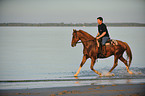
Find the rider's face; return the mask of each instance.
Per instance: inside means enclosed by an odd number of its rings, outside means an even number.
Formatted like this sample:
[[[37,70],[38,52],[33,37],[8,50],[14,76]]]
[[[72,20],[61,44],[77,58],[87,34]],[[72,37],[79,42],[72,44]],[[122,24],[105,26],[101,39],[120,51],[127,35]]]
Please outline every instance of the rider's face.
[[[102,20],[98,19],[97,20],[98,24],[101,25],[102,24]]]

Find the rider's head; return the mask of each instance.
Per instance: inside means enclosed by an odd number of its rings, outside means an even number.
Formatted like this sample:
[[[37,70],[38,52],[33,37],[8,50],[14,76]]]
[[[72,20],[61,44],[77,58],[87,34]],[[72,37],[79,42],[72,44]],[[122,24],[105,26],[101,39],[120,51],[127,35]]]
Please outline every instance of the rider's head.
[[[98,24],[101,25],[103,21],[103,18],[102,17],[98,17],[97,20]]]

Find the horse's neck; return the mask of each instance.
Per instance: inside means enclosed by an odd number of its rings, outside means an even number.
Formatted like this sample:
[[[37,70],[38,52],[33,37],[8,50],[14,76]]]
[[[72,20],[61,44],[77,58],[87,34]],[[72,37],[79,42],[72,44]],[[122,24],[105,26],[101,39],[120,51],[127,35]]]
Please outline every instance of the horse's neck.
[[[82,37],[80,38],[82,43],[83,43],[84,47],[86,47],[86,48],[93,44],[94,45],[95,44],[95,40],[86,38],[87,37]]]
[[[89,39],[92,39],[90,40],[94,39],[94,37],[88,33],[82,30],[80,30],[78,31],[82,34],[80,35],[84,35],[82,37]]]
[[[86,32],[85,32],[81,30],[80,29],[79,36],[79,37],[84,46],[84,47],[88,47],[93,44],[94,46],[95,42],[95,38]]]

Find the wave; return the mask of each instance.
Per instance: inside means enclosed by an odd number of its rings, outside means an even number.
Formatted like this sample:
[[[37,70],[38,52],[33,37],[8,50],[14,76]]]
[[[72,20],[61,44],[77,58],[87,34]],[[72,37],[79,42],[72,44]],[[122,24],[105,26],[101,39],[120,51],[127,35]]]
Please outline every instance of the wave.
[[[113,74],[114,72],[115,76],[105,77],[100,77],[93,72],[94,71],[87,70],[81,71],[79,75],[77,76],[79,77],[76,77],[72,76],[76,73],[74,72],[69,72],[53,73],[48,73],[48,75],[54,76],[54,75],[58,78],[52,79],[51,77],[48,79],[37,79],[25,80],[27,79],[23,80],[0,80],[0,83],[13,82],[42,82],[57,81],[85,81],[90,80],[88,81],[95,80],[109,80],[124,79],[144,79],[145,77],[145,68],[142,68],[134,67],[129,69],[135,74],[130,75],[126,70],[126,68],[121,68],[117,69],[112,72]],[[109,69],[105,68],[103,68],[101,69],[97,70],[103,73],[103,74],[107,73]]]

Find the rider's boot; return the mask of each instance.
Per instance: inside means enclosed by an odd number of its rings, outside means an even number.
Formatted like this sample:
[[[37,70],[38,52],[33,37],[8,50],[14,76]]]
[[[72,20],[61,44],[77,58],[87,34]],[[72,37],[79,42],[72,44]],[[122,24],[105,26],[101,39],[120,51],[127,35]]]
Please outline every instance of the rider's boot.
[[[99,57],[104,57],[103,51],[102,50],[104,45],[103,45],[99,47],[98,50]]]

